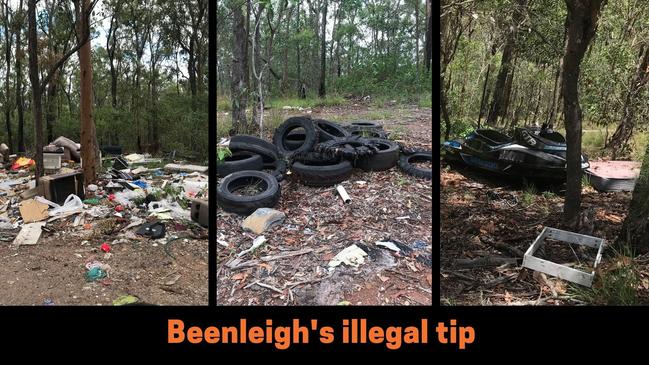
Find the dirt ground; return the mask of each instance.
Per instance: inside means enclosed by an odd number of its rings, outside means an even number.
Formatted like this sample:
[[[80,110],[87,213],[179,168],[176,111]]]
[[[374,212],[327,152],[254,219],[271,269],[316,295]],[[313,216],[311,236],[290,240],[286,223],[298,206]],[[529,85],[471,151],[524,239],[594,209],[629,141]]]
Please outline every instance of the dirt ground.
[[[264,234],[268,241],[260,249],[233,262],[239,252],[250,247],[255,236],[242,230],[240,226],[243,218],[217,209],[217,304],[222,305],[432,305],[432,182],[405,175],[396,167],[386,172],[368,172],[356,171],[343,185],[353,200],[349,205],[344,204],[333,187],[316,188],[304,186],[288,177],[281,183],[282,197],[275,209],[284,212],[287,217],[283,224]],[[386,130],[392,131],[409,147],[431,148],[431,109],[406,106],[389,110],[389,115],[396,117],[380,121]],[[367,119],[381,110],[360,104],[338,107],[313,108],[311,116],[340,121]],[[356,268],[342,265],[329,272],[328,263],[338,252],[355,243],[369,254],[365,263]],[[399,254],[377,247],[374,242],[388,239],[402,243],[404,248]],[[285,111],[285,117],[306,114],[298,111]]]
[[[117,202],[110,202],[104,198],[98,204],[108,211],[106,216],[94,218],[84,213],[85,224],[74,225],[75,216],[59,219],[45,225],[41,236],[36,244],[16,246],[11,244],[23,225],[14,229],[0,229],[0,305],[113,305],[114,300],[127,295],[138,297],[140,304],[171,305],[208,305],[208,230],[188,220],[174,219],[165,221],[166,233],[164,237],[156,240],[135,234],[138,227],[125,228],[131,222],[130,217],[142,217],[147,221],[155,221],[144,208],[126,207],[123,212],[124,218],[114,217]],[[15,221],[21,217],[18,208],[20,197],[11,191],[10,196],[1,198],[3,216]],[[86,281],[87,263],[96,261],[108,266],[108,276],[94,281]],[[110,244],[110,253],[103,252],[100,247],[104,243]],[[92,207],[86,205],[85,213]]]
[[[208,261],[208,248],[207,239],[183,239],[174,241],[166,247],[163,241],[130,239],[128,243],[113,244],[110,258],[106,259],[107,254],[100,251],[101,240],[83,244],[84,238],[64,233],[45,234],[37,245],[12,248],[7,243],[0,245],[0,305],[42,305],[50,302],[55,305],[112,305],[113,300],[126,295],[134,295],[144,303],[163,305],[207,305],[208,300],[207,283]],[[86,269],[83,265],[95,258],[111,266],[112,270],[109,278],[87,283],[85,277]]]
[[[583,298],[585,288],[550,276],[544,277],[520,266],[523,254],[545,226],[562,229],[563,198],[560,191],[553,193],[530,189],[515,182],[506,182],[496,178],[484,176],[466,167],[441,165],[441,179],[440,292],[440,305],[564,305],[607,304],[589,302],[589,297]],[[585,212],[582,216],[581,233],[603,238],[611,244],[615,241],[627,213],[632,193],[600,193],[587,186],[583,193],[582,207]],[[646,257],[634,258],[641,285],[637,286],[639,301],[645,301],[649,287],[649,272]],[[606,248],[599,273],[615,265],[617,257],[613,248]],[[574,263],[581,260],[569,252],[558,258],[559,263]],[[493,264],[475,265],[479,259],[489,257]],[[495,262],[499,259],[513,260],[509,263]],[[597,278],[593,288],[600,287]]]

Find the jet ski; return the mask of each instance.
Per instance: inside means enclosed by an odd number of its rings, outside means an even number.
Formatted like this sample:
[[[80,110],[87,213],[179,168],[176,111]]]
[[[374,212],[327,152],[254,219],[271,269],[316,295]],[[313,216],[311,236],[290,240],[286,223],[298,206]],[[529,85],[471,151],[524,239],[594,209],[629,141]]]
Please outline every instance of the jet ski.
[[[478,169],[506,176],[545,179],[560,181],[566,181],[566,147],[565,138],[559,133],[554,131],[548,126],[539,127],[524,127],[514,129],[513,138],[499,131],[488,129],[477,129],[464,138],[444,142],[443,146],[444,156],[448,162],[460,162]],[[586,170],[589,166],[587,159],[582,155],[582,170]]]

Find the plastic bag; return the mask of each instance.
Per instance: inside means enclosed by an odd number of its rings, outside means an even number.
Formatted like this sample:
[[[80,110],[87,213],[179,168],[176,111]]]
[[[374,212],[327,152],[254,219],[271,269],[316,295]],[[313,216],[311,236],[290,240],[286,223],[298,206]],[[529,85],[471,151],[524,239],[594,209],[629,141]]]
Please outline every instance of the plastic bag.
[[[131,190],[116,192],[114,194],[114,201],[122,206],[126,206],[130,207],[134,205],[131,200],[138,198],[145,199],[146,195],[145,191],[141,189],[135,189],[137,190],[129,191]]]
[[[154,215],[162,213],[169,212],[172,217],[177,219],[181,219],[190,220],[190,214],[189,210],[183,208],[176,202],[171,202],[162,200],[164,201],[150,202],[148,208],[149,212]]]
[[[202,191],[206,192],[208,188],[208,182],[206,181],[186,181],[188,180],[184,181],[182,186],[183,186],[185,193],[190,197],[194,197],[199,193]]]
[[[50,216],[54,216],[65,213],[77,210],[83,209],[83,202],[78,196],[74,194],[70,194],[66,199],[63,206],[56,207],[50,210],[49,213]],[[50,204],[45,202],[43,203]]]

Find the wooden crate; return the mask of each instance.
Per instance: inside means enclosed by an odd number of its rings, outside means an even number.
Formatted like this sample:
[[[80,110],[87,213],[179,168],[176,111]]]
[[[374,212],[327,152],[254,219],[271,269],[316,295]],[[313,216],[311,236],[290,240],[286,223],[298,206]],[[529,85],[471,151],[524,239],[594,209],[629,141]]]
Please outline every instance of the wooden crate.
[[[541,233],[535,240],[525,253],[522,266],[537,271],[585,286],[591,287],[595,274],[595,269],[600,262],[602,257],[602,253],[605,243],[604,239],[594,237],[557,229],[548,227],[545,227]],[[534,253],[544,244],[546,239],[551,239],[566,243],[587,246],[598,250],[593,267],[593,270],[589,273],[543,259],[534,256]]]

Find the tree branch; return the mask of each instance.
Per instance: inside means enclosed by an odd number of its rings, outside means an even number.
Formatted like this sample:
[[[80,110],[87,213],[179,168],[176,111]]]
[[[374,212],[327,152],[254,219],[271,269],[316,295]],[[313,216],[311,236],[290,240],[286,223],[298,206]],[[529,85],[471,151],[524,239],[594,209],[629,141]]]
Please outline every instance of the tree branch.
[[[51,80],[58,69],[75,53],[87,43],[90,39],[90,33],[89,29],[83,30],[83,36],[76,46],[71,49],[60,58],[48,71],[45,78],[41,81],[40,86],[40,91],[41,95],[43,94],[45,87]],[[86,24],[89,24],[90,16],[92,10],[96,4],[98,0],[93,0],[88,10],[82,15],[86,17]]]

